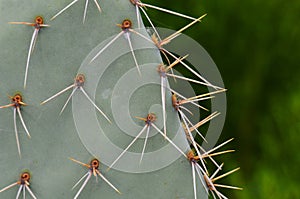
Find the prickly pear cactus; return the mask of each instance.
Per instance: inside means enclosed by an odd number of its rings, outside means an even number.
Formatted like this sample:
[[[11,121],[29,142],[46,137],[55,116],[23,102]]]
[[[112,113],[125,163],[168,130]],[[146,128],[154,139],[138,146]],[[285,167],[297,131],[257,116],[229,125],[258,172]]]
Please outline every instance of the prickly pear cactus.
[[[190,149],[189,142],[186,138],[186,129],[180,120],[170,91],[166,90],[165,111],[162,107],[161,77],[157,70],[158,66],[163,62],[157,46],[152,42],[150,32],[145,29],[134,4],[140,1],[89,1],[78,1],[58,0],[48,1],[34,0],[22,1],[12,0],[8,1],[0,0],[0,42],[1,46],[0,57],[0,106],[0,144],[1,150],[0,166],[1,172],[0,188],[17,182],[15,187],[2,190],[0,198],[14,198],[20,189],[19,195],[26,191],[27,197],[46,198],[143,198],[208,198],[206,190],[209,183],[203,174],[198,173],[194,179],[190,161],[197,162],[197,158],[185,156]],[[143,129],[141,135],[118,161],[114,161]],[[7,22],[23,22],[35,23],[36,16],[41,16],[45,25],[12,23]],[[49,20],[69,3],[70,7],[56,17],[53,21]],[[69,90],[47,101],[52,96],[68,86]],[[17,93],[22,96],[22,101],[17,102],[12,97]],[[86,178],[75,187],[76,182],[86,173]],[[70,102],[61,110],[71,93],[73,94]],[[132,26],[128,27],[123,23],[125,19],[129,19]],[[75,79],[78,74],[83,74],[82,79]],[[27,74],[26,87],[24,87],[25,72]],[[23,174],[29,173],[30,177],[22,178]],[[94,157],[101,162],[93,162]],[[18,138],[18,145],[16,141],[16,130]],[[168,81],[164,87],[169,87]],[[145,150],[142,157],[141,150]],[[34,47],[30,48],[31,43]]]

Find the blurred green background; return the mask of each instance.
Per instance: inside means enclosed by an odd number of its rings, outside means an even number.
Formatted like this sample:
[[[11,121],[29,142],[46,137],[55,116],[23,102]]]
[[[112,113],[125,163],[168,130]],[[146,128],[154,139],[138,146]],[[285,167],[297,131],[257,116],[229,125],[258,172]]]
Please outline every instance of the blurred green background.
[[[225,171],[241,166],[241,170],[222,181],[227,184],[243,187],[243,191],[223,191],[230,198],[241,198],[245,199],[262,198],[288,199],[293,198],[300,198],[299,179],[300,154],[298,150],[300,145],[300,70],[299,66],[300,48],[300,28],[298,20],[300,19],[300,1],[293,0],[287,1],[277,1],[271,0],[261,1],[257,0],[245,1],[230,0],[226,1],[206,0],[191,0],[161,1],[147,0],[145,2],[181,12],[196,17],[208,13],[202,24],[198,24],[184,32],[199,42],[209,53],[217,65],[223,77],[225,86],[229,89],[227,93],[228,101],[228,111],[225,126],[219,142],[234,136],[235,140],[227,147],[236,149],[236,153],[223,156],[220,161],[225,161]],[[178,29],[190,21],[148,9],[148,13],[156,26]]]

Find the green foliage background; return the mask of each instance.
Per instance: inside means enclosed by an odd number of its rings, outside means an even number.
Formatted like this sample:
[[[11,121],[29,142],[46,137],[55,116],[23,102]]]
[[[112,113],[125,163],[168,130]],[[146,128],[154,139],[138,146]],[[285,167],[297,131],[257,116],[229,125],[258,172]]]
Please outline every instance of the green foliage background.
[[[228,109],[225,127],[220,142],[231,137],[236,137],[232,147],[238,150],[235,154],[224,156],[223,160],[228,169],[241,165],[241,171],[227,178],[225,182],[243,187],[244,191],[231,191],[226,194],[232,198],[243,198],[247,199],[260,198],[300,198],[299,183],[299,173],[300,156],[298,152],[300,140],[300,93],[299,86],[300,80],[299,76],[300,28],[298,21],[300,17],[300,2],[295,0],[287,1],[260,0],[240,1],[235,0],[219,1],[214,0],[198,1],[193,0],[175,1],[166,5],[165,1],[147,0],[147,3],[158,5],[196,17],[205,13],[209,13],[202,23],[198,24],[185,32],[205,47],[218,66],[228,91]],[[174,29],[178,29],[188,23],[186,20],[149,10],[148,12],[157,25]]]

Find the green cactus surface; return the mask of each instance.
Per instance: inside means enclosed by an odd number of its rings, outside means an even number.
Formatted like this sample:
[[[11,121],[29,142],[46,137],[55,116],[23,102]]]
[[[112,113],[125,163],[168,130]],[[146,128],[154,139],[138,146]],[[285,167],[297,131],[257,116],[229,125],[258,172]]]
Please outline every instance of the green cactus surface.
[[[24,1],[12,0],[8,1],[0,0],[0,69],[0,105],[11,104],[11,99],[7,96],[12,96],[17,92],[21,93],[27,106],[21,106],[22,116],[32,138],[28,138],[18,116],[17,125],[21,151],[21,158],[18,154],[14,128],[12,107],[0,109],[0,188],[18,181],[21,173],[28,170],[31,174],[30,187],[37,198],[51,199],[56,198],[73,198],[81,185],[72,190],[73,186],[89,169],[69,159],[73,158],[87,164],[95,157],[100,159],[100,171],[122,194],[117,193],[98,176],[98,182],[93,176],[78,198],[97,198],[148,199],[152,198],[171,199],[190,199],[194,197],[191,166],[188,160],[153,129],[147,143],[146,153],[168,146],[171,152],[152,157],[148,156],[139,164],[140,153],[145,139],[138,140],[129,150],[137,159],[120,159],[112,169],[107,170],[118,152],[112,153],[105,145],[108,141],[122,151],[134,137],[123,133],[123,129],[116,121],[122,121],[126,129],[136,135],[146,123],[134,117],[146,117],[149,112],[154,112],[157,117],[156,125],[162,130],[162,114],[161,107],[153,104],[161,104],[160,77],[156,70],[162,60],[155,46],[132,33],[132,44],[136,49],[135,54],[142,73],[139,75],[126,40],[122,37],[94,61],[89,63],[95,54],[115,35],[122,31],[117,25],[125,19],[130,19],[133,23],[133,28],[136,28],[137,20],[135,7],[128,0],[98,1],[102,9],[101,14],[93,1],[89,2],[85,24],[82,23],[85,0],[80,0],[54,20],[50,21],[51,17],[68,4],[72,0],[28,0]],[[72,84],[77,73],[85,74],[86,81],[83,88],[112,122],[110,123],[96,110],[80,91],[76,91],[71,102],[67,106],[62,114],[59,114],[71,91],[69,91],[41,106],[41,102],[61,90]],[[23,87],[25,69],[28,50],[34,26],[9,24],[8,22],[34,22],[35,16],[43,16],[45,24],[51,25],[40,30],[30,61],[26,88]],[[172,108],[171,100],[167,100],[167,134],[173,139],[178,130],[185,138],[177,114]],[[204,199],[208,196],[198,177],[197,180],[197,198]],[[14,187],[1,193],[0,198],[15,198],[18,188]],[[165,160],[172,162],[165,167],[146,171],[148,167]],[[185,139],[179,139],[178,143],[187,151],[189,147]],[[121,97],[132,91],[132,95],[128,102],[118,97],[118,93]],[[121,82],[125,79],[135,77],[125,85]],[[91,125],[90,114],[95,121],[95,126]],[[168,93],[166,99],[170,99],[172,94]],[[141,32],[150,38],[145,30]],[[121,112],[127,108],[130,112]],[[122,89],[125,93],[119,93]]]

